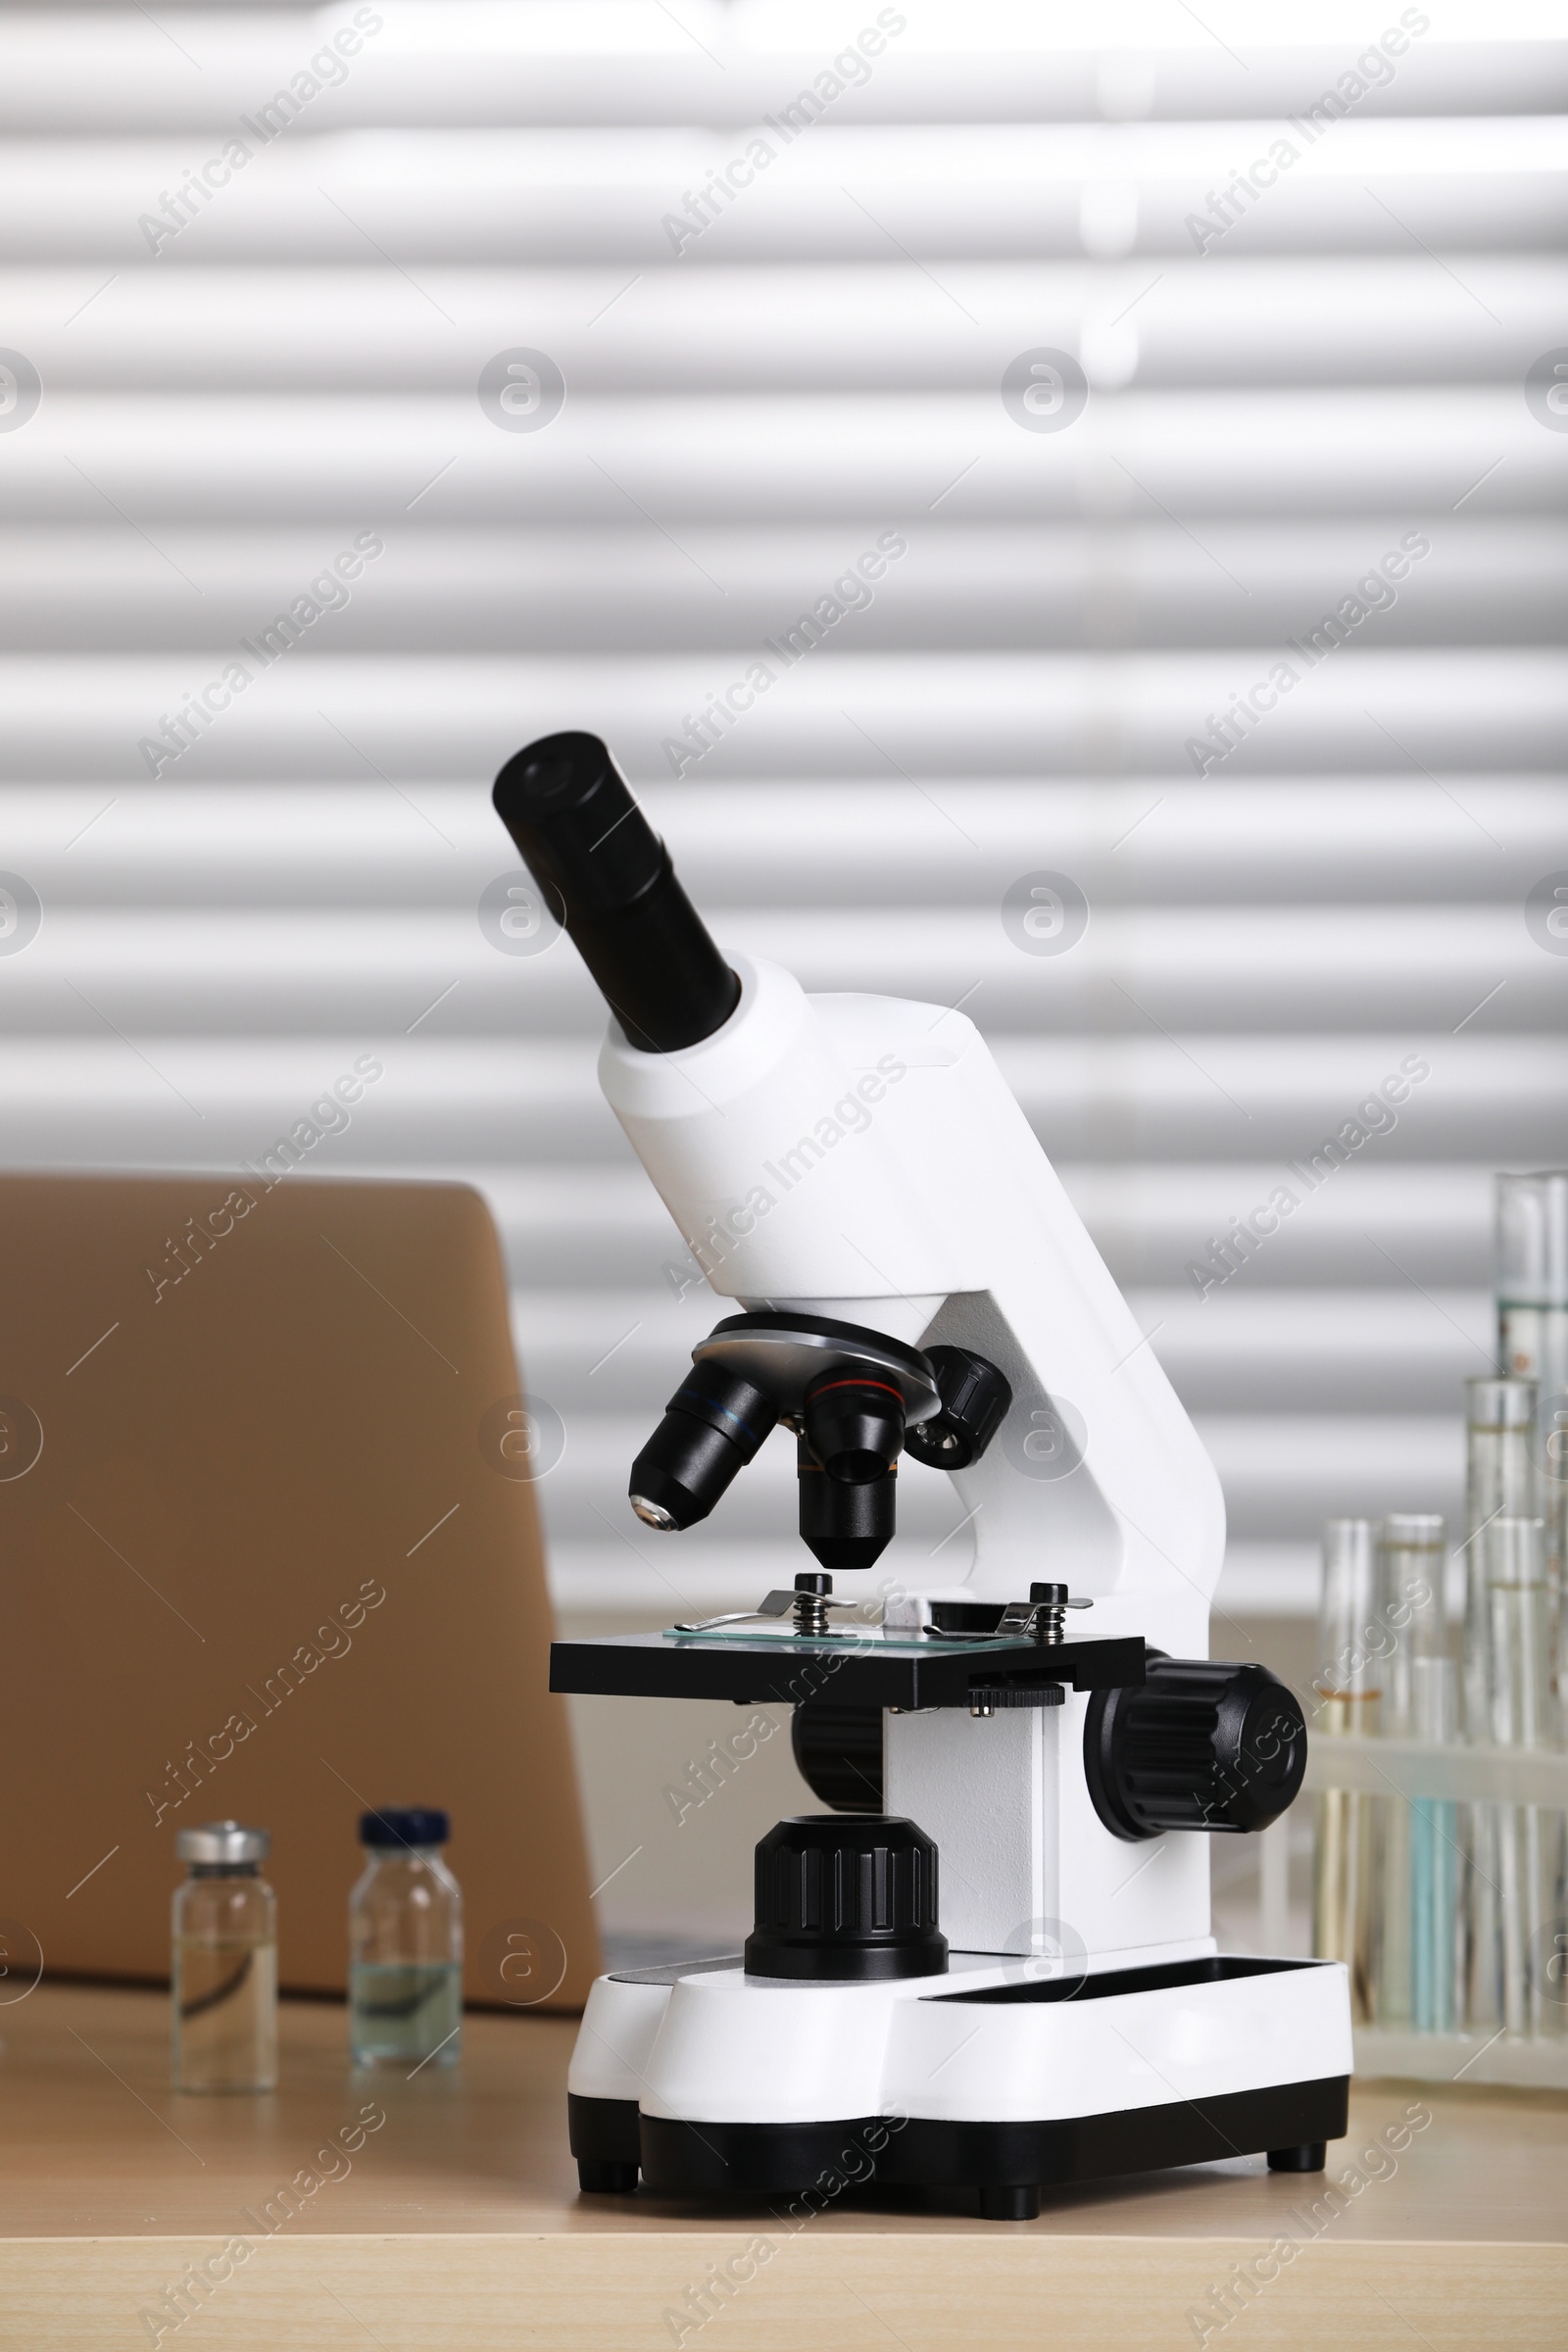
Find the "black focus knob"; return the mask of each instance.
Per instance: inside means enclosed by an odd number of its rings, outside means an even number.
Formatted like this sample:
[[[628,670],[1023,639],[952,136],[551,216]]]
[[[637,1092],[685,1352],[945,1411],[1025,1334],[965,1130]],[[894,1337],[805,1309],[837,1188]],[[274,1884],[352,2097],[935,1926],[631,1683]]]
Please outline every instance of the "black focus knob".
[[[942,1974],[947,1968],[948,1944],[938,1929],[938,1875],[936,1843],[909,1820],[885,1816],[815,1815],[786,1818],[765,1835],[756,1848],[756,1926],[745,1946],[745,1969],[752,1975],[799,1980],[866,1981]]]
[[[1120,1838],[1143,1840],[1170,1831],[1253,1832],[1263,1830],[1287,1809],[1300,1788],[1305,1770],[1306,1735],[1303,1711],[1293,1690],[1260,1666],[1202,1660],[1175,1660],[1151,1649],[1143,1686],[1097,1692],[1090,1699],[1085,1730],[1085,1766],[1090,1790],[1102,1821]]]
[[[985,1357],[958,1347],[939,1346],[924,1350],[937,1380],[941,1408],[938,1413],[908,1428],[905,1438],[906,1451],[930,1466],[952,1470],[965,1469],[983,1453],[1010,1407],[1013,1391],[1003,1373]]]

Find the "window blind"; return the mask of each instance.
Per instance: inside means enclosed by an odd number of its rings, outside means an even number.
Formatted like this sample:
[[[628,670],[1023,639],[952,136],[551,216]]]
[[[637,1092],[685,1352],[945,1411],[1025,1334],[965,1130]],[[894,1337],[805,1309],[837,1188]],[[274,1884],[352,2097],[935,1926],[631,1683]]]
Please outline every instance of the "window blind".
[[[714,1308],[594,1087],[598,1003],[568,945],[516,915],[514,858],[488,808],[488,778],[518,743],[563,724],[606,733],[722,943],[789,962],[811,989],[881,989],[961,1008],[981,1026],[1217,1459],[1229,1505],[1228,1607],[1307,1609],[1322,1515],[1458,1504],[1460,1377],[1491,1362],[1490,1171],[1565,1157],[1564,956],[1542,911],[1567,857],[1563,377],[1566,45],[1528,9],[1239,10],[713,5],[645,0],[235,8],[0,10],[4,272],[0,1086],[7,1165],[219,1168],[262,1156],[362,1053],[385,1064],[347,1127],[318,1122],[301,1169],[455,1177],[482,1187],[504,1232],[527,1387],[558,1415],[564,1448],[541,1485],[558,1594],[577,1611],[741,1601],[796,1565],[791,1463],[770,1450],[675,1560],[623,1519],[624,1471]],[[909,1466],[897,1567],[924,1579],[963,1564],[947,1482]]]

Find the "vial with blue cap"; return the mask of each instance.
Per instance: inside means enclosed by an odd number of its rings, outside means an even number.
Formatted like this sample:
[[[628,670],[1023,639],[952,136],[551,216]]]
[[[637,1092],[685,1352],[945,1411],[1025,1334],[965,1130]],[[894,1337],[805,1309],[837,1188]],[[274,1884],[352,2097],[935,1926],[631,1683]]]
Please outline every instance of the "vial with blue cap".
[[[367,1866],[351,1894],[349,2014],[351,2056],[355,2065],[449,2066],[461,2055],[463,1926],[461,1889],[440,1853],[451,1834],[448,1814],[437,1808],[390,1807],[362,1814],[358,1833],[367,1852]]]

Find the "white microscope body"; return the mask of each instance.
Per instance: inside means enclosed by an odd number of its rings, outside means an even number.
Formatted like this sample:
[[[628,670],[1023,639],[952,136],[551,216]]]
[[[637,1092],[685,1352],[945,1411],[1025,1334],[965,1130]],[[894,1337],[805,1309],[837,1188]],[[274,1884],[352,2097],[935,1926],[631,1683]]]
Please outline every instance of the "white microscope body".
[[[1219,1480],[1175,1394],[972,1022],[938,1005],[854,995],[808,997],[785,970],[729,954],[743,996],[724,1030],[683,1053],[650,1056],[609,1037],[599,1059],[604,1093],[714,1290],[748,1306],[798,1306],[910,1342],[967,1345],[999,1365],[1014,1391],[1007,1429],[971,1469],[951,1474],[969,1526],[942,1550],[960,1572],[938,1589],[980,1599],[1013,1600],[1048,1574],[1094,1603],[1092,1633],[1136,1635],[1176,1656],[1202,1656],[1226,1535]],[[1085,1696],[1054,1709],[1023,1709],[985,1720],[950,1711],[893,1716],[885,1734],[887,1810],[915,1819],[945,1854],[943,1929],[958,1948],[1029,1952],[1031,1923],[1064,1922],[1102,1964],[1191,1957],[1209,1945],[1208,1849],[1203,1838],[1170,1838],[1130,1886],[1131,1868],[1150,1859],[1105,1831],[1091,1806],[1082,1770],[1062,1767],[1082,1746]]]
[[[884,1813],[917,1824],[939,1852],[946,1972],[844,1983],[749,1975],[740,1960],[606,1976],[594,1985],[570,2071],[573,2139],[586,2185],[658,2188],[788,2190],[815,2179],[845,2136],[881,2134],[878,2177],[980,2186],[983,2211],[1007,2219],[1037,2210],[1040,2183],[1267,2148],[1287,2167],[1322,2165],[1322,2142],[1342,2132],[1351,2054],[1346,1972],[1337,1965],[1219,1958],[1210,1931],[1208,1840],[1201,1824],[1157,1835],[1108,1827],[1085,1767],[1091,1691],[1069,1688],[1051,1703],[921,1704],[884,1713]],[[1004,1374],[1012,1399],[994,1443],[952,1478],[964,1527],[940,1551],[941,1587],[889,1592],[880,1640],[936,1645],[934,1602],[1018,1603],[1046,1578],[1093,1608],[1073,1625],[1098,1642],[1129,1637],[1175,1660],[1202,1661],[1225,1539],[1221,1487],[1188,1417],[975,1027],[944,1006],[852,994],[808,997],[785,969],[727,954],[740,997],[713,1033],[674,1051],[639,1051],[613,1018],[598,1065],[605,1095],[714,1292],[751,1313],[831,1319],[915,1349],[967,1348]],[[581,1659],[609,1643],[578,1644],[558,1688],[630,1688],[582,1676]],[[1071,1661],[1073,1640],[1039,1656]]]

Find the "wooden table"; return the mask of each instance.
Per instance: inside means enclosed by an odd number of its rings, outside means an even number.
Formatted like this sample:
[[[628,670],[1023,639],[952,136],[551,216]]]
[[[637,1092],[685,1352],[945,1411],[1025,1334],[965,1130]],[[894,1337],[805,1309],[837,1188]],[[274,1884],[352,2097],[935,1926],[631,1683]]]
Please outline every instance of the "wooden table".
[[[156,2341],[183,2352],[649,2352],[680,2342],[710,2352],[951,2352],[1039,2345],[1059,2352],[1212,2344],[1292,2352],[1457,2352],[1485,2344],[1540,2352],[1568,2342],[1568,2100],[1552,2095],[1373,2082],[1352,2095],[1352,2136],[1332,2149],[1328,2181],[1417,2105],[1428,2118],[1400,2152],[1368,2162],[1338,2213],[1311,2215],[1324,2180],[1268,2175],[1258,2158],[1049,2196],[1038,2224],[992,2225],[905,2196],[848,2195],[805,2223],[760,2207],[714,2214],[649,2199],[580,2200],[564,2138],[564,2089],[572,2022],[470,2014],[458,2069],[359,2077],[348,2069],[341,2005],[284,2003],[282,2087],[270,2097],[200,2098],[168,2088],[166,1996],[144,1991],[46,1985],[0,2011],[0,2343],[10,2352],[128,2352]],[[692,2296],[724,2262],[756,2274],[704,2309]],[[166,2298],[200,2263],[231,2274],[188,2294],[190,2317]],[[1215,2294],[1250,2263],[1279,2274],[1235,2290],[1232,2320]]]

